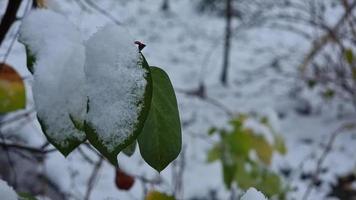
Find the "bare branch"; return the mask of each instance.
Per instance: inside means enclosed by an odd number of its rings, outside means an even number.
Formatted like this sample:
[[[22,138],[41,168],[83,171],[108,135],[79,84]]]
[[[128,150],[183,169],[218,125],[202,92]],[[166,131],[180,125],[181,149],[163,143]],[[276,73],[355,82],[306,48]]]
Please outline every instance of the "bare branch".
[[[337,129],[332,133],[330,138],[324,150],[321,155],[317,161],[316,168],[313,174],[312,180],[307,188],[306,192],[304,194],[302,199],[305,200],[307,200],[313,188],[314,184],[318,179],[321,171],[322,171],[322,165],[324,162],[329,153],[331,152],[332,148],[337,136],[341,133],[346,130],[351,130],[349,129],[355,128],[356,124],[354,123],[346,123]]]
[[[104,157],[100,157],[99,159],[94,166],[92,173],[88,181],[88,187],[84,198],[85,200],[89,200],[91,192],[94,186],[96,178],[100,169],[104,159],[102,158]]]
[[[4,40],[9,30],[13,23],[17,20],[16,15],[19,8],[21,4],[22,0],[9,0],[8,3],[5,13],[1,21],[0,26],[0,47]]]

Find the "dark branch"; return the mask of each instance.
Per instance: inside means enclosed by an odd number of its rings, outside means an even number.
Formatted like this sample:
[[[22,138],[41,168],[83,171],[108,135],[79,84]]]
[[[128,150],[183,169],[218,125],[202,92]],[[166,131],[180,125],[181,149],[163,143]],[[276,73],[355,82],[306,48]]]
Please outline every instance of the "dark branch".
[[[16,15],[17,12],[21,4],[22,0],[9,0],[8,3],[5,13],[0,24],[0,47],[5,38],[7,33],[9,30],[12,24],[17,20]]]

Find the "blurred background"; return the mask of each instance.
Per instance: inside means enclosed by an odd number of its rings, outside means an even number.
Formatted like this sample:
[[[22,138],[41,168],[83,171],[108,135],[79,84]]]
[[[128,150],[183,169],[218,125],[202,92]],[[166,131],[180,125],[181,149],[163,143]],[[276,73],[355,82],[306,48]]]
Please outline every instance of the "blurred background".
[[[26,108],[13,112],[7,112],[6,93],[8,89],[6,82],[14,72],[0,69],[0,178],[7,181],[17,192],[25,192],[42,199],[148,199],[152,191],[180,200],[205,200],[238,199],[248,187],[255,187],[271,199],[331,199],[356,200],[356,134],[356,0],[124,0],[0,0],[0,63],[5,63],[15,69],[25,84],[26,94]],[[119,153],[119,173],[88,144],[84,144],[65,158],[46,141],[37,120],[31,92],[32,76],[26,66],[27,60],[24,46],[17,41],[18,31],[22,18],[32,10],[45,7],[64,15],[79,28],[85,40],[106,23],[124,24],[132,38],[147,45],[143,52],[150,64],[165,69],[171,78],[177,97],[182,126],[183,146],[180,156],[166,169],[159,174],[143,161],[138,150],[130,157]],[[10,3],[20,6],[15,10],[16,18],[4,20]]]

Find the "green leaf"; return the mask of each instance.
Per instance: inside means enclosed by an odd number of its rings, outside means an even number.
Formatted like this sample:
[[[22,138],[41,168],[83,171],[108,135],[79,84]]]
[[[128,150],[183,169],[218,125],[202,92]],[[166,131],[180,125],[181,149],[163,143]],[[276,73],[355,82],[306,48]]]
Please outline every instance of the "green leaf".
[[[178,156],[181,150],[181,145],[182,141],[181,136],[181,126],[176,98],[173,87],[167,74],[162,69],[155,67],[151,67],[152,78],[153,82],[153,87],[152,102],[150,111],[141,134],[139,135],[138,140],[140,152],[144,160],[153,168],[160,172],[171,162]]]
[[[274,146],[275,148],[280,154],[285,155],[287,152],[287,148],[285,144],[285,142],[283,138],[284,137],[282,137],[278,135],[277,134],[274,138],[275,142]]]
[[[4,63],[0,63],[0,114],[6,114],[4,113],[15,111],[20,109],[24,109],[26,106],[26,96],[24,83],[22,79],[18,73],[10,66]]]
[[[245,162],[239,162],[236,168],[234,169],[236,170],[235,179],[238,185],[238,187],[244,190],[246,190],[251,187],[253,187],[257,184],[259,180],[259,175],[257,170],[253,168],[250,171],[246,170],[245,166]]]
[[[256,186],[257,189],[261,191],[266,195],[269,197],[271,197],[275,195],[279,195],[282,191],[283,193],[282,187],[282,183],[280,177],[276,174],[272,172],[267,171],[263,172],[266,173],[260,175],[262,178],[261,182]]]
[[[222,165],[223,171],[223,178],[225,186],[229,189],[230,189],[235,178],[236,169],[236,165],[235,163],[231,164],[229,162],[229,164],[224,161],[223,162],[223,167]]]
[[[129,157],[131,157],[134,153],[136,149],[137,143],[136,139],[135,141],[124,149],[123,148],[122,152]]]
[[[346,61],[350,64],[352,64],[354,59],[354,55],[352,49],[348,48],[350,49],[346,49],[344,53]]]
[[[254,148],[259,158],[264,164],[269,165],[271,164],[272,155],[273,153],[273,149],[271,145],[264,139],[264,137],[252,135],[251,133],[251,135],[253,138],[251,140],[253,144],[253,148]]]
[[[150,191],[145,198],[145,200],[175,200],[174,196],[172,196],[156,191]]]
[[[32,53],[27,45],[25,45],[26,56],[27,60],[27,67],[28,69],[31,73],[32,75],[34,72],[34,64],[36,60],[36,57]]]
[[[210,163],[211,163],[221,158],[222,155],[220,154],[222,154],[220,144],[216,144],[213,148],[209,150],[207,158],[207,162]]]
[[[312,89],[316,86],[317,82],[315,79],[309,79],[308,81],[307,79],[307,84],[310,89]]]
[[[224,139],[223,137],[223,142],[228,145],[229,149],[231,154],[237,157],[247,157],[252,146],[251,137],[249,134],[247,134],[241,130],[234,130],[236,131],[231,134],[226,135]]]
[[[352,75],[353,80],[356,80],[356,68],[354,67],[351,69]]]
[[[328,89],[322,93],[323,97],[326,99],[332,99],[335,95],[335,91],[331,89]]]
[[[18,192],[19,200],[38,200],[30,194],[24,192],[20,192],[19,194]]]
[[[208,130],[208,135],[210,136],[214,134],[217,130],[215,127],[213,127]]]
[[[151,70],[144,56],[142,54],[143,62],[139,66],[147,70],[147,74],[145,78],[147,82],[144,94],[144,97],[137,107],[142,103],[142,108],[139,114],[138,118],[138,122],[135,127],[132,134],[121,143],[119,144],[111,151],[105,146],[98,136],[98,134],[94,128],[94,126],[88,121],[84,121],[84,126],[85,132],[89,141],[109,162],[115,166],[118,166],[117,155],[124,149],[135,141],[141,132],[148,117],[148,114],[151,106],[152,94],[152,76]],[[90,108],[90,100],[88,100],[88,106],[87,104],[88,111]]]
[[[67,156],[76,148],[86,140],[85,137],[83,140],[79,140],[75,138],[67,138],[64,140],[60,142],[59,142],[51,137],[52,133],[49,133],[48,130],[48,126],[45,122],[45,120],[42,120],[38,115],[37,117],[38,121],[41,127],[42,131],[46,137],[48,141],[49,142],[66,157]],[[65,143],[68,145],[63,145],[63,143]]]

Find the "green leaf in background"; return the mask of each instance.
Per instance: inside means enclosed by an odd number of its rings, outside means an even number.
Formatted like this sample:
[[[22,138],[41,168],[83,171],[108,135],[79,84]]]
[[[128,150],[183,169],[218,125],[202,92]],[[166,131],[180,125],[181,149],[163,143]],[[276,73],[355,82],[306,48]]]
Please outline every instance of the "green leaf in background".
[[[122,152],[129,157],[131,157],[134,153],[136,149],[137,143],[136,139],[135,141],[124,149],[123,148]]]
[[[38,199],[32,196],[33,195],[24,192],[20,192],[19,194],[18,192],[19,200],[36,200]]]
[[[335,95],[335,91],[332,89],[326,89],[322,94],[324,98],[329,100],[332,99]]]
[[[0,63],[0,114],[6,114],[4,113],[15,111],[20,109],[24,109],[26,106],[26,96],[24,83],[22,79],[18,73],[10,66],[4,63]]]
[[[138,122],[133,132],[126,140],[121,143],[117,145],[113,151],[109,151],[109,150],[98,137],[98,134],[91,123],[87,121],[84,121],[84,127],[86,135],[89,141],[109,162],[115,166],[118,166],[117,156],[122,150],[126,148],[136,140],[138,136],[141,132],[148,117],[148,114],[151,106],[152,96],[152,73],[150,68],[144,56],[141,53],[143,60],[141,67],[147,70],[147,74],[145,78],[147,82],[145,90],[143,99],[140,103],[142,107],[141,111],[138,117]],[[90,108],[90,100],[88,100],[88,111]]]
[[[223,159],[222,163],[223,173],[223,179],[225,186],[229,189],[230,189],[234,180],[236,171],[236,164],[234,163],[228,163],[225,159],[225,162]]]
[[[64,141],[60,142],[59,142],[51,137],[51,133],[48,132],[48,125],[44,122],[46,121],[42,120],[38,115],[37,117],[38,121],[41,127],[42,131],[46,137],[48,141],[49,142],[60,152],[66,157],[67,156],[76,148],[86,140],[85,138],[82,140],[80,140],[72,138],[68,138]],[[66,143],[68,145],[63,145],[63,143],[62,142]]]
[[[251,187],[254,187],[271,197],[277,197],[277,199],[285,199],[285,190],[281,178],[268,167],[271,164],[273,152],[277,151],[282,154],[285,154],[287,150],[283,139],[272,127],[269,122],[268,117],[262,117],[259,121],[262,125],[269,129],[274,137],[274,143],[270,144],[265,137],[257,133],[253,130],[245,127],[244,124],[248,116],[246,115],[240,115],[230,120],[229,124],[232,126],[232,129],[223,129],[214,128],[214,131],[218,133],[220,137],[220,141],[216,142],[212,148],[208,151],[207,162],[209,163],[220,159],[222,166],[223,180],[226,188],[230,189],[233,183],[236,183],[239,188],[245,190]],[[250,152],[256,152],[258,159],[252,158]]]
[[[279,135],[275,135],[274,140],[275,141],[274,146],[275,150],[279,152],[280,154],[285,155],[287,152],[287,147],[286,147],[284,139]]]
[[[160,172],[171,162],[178,156],[181,150],[181,145],[182,141],[181,134],[181,128],[179,115],[177,102],[173,87],[167,74],[162,69],[155,67],[151,67],[152,78],[153,82],[153,87],[152,102],[150,111],[141,134],[139,135],[138,140],[140,152],[144,160],[153,168]]]
[[[260,176],[262,177],[261,181],[256,187],[257,189],[261,191],[269,197],[271,198],[272,196],[281,194],[283,191],[282,185],[280,177],[276,174],[272,172],[265,171],[265,174],[261,174]]]
[[[145,200],[175,200],[174,196],[172,196],[156,191],[150,191],[145,198]]]
[[[222,149],[220,143],[219,143],[215,145],[214,146],[214,147],[208,151],[207,162],[210,163],[211,163],[221,158],[222,154]]]
[[[351,70],[352,72],[352,76],[353,80],[356,80],[356,69],[354,66]]]
[[[352,64],[354,59],[354,55],[352,49],[346,49],[344,53],[346,61],[350,64]]]
[[[258,182],[259,181],[258,172],[256,174],[254,171],[255,169],[246,170],[245,164],[242,160],[241,162],[238,162],[237,167],[234,169],[236,170],[235,179],[238,185],[238,187],[244,190],[246,190],[251,187],[254,187]]]
[[[34,64],[36,60],[35,56],[33,55],[35,54],[32,54],[28,46],[26,44],[25,46],[26,55],[27,63],[27,67],[28,69],[31,73],[32,75],[34,72]]]
[[[261,136],[256,136],[252,134],[250,134],[252,138],[251,140],[253,145],[253,149],[256,151],[257,155],[262,162],[267,165],[270,165],[273,152],[273,147]]]

